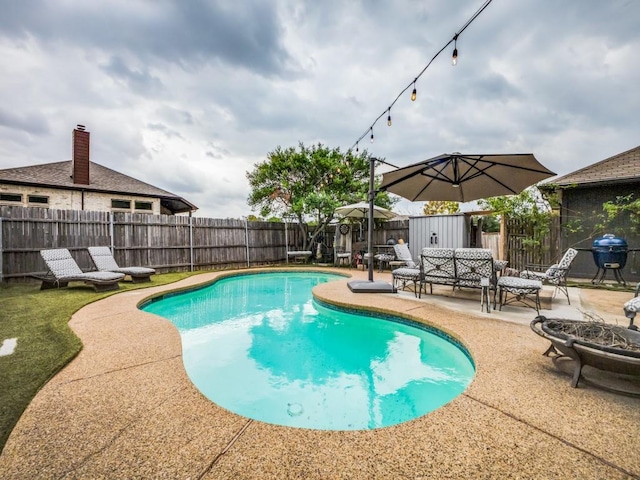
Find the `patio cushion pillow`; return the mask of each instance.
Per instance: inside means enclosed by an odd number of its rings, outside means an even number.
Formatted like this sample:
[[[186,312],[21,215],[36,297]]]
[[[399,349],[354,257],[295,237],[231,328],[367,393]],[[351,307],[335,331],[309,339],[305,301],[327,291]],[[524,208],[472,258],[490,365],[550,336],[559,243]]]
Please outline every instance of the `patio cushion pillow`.
[[[420,270],[412,268],[398,268],[391,273],[394,278],[399,278],[417,281],[420,279]]]
[[[549,278],[553,278],[558,277],[562,274],[562,268],[560,268],[559,264],[552,264],[544,273],[544,275]]]

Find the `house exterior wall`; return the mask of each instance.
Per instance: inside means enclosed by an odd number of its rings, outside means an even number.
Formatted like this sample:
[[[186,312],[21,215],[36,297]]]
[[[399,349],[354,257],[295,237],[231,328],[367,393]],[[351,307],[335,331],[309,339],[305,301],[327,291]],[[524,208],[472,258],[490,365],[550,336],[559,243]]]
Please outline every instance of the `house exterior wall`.
[[[633,199],[637,199],[640,192],[640,182],[630,183],[611,184],[606,186],[577,186],[573,188],[567,188],[562,191],[561,210],[562,246],[563,251],[570,247],[577,248],[579,253],[572,265],[570,276],[580,278],[593,278],[598,270],[594,262],[591,250],[593,241],[606,233],[611,233],[623,238],[627,241],[630,250],[625,268],[620,271],[626,280],[632,282],[640,281],[640,252],[633,251],[640,248],[640,233],[634,230],[628,216],[622,216],[614,222],[604,231],[594,228],[600,221],[597,217],[603,213],[603,204],[608,201],[614,201],[618,197],[634,194]],[[613,273],[609,272],[606,279],[613,280]]]
[[[28,207],[39,207],[64,210],[113,211],[138,213],[161,214],[160,198],[134,196],[121,194],[115,194],[75,190],[53,189],[54,188],[25,186],[0,183],[0,194],[19,194],[22,198],[21,202],[6,201],[0,200],[0,204]],[[112,208],[111,200],[123,200],[131,202],[131,209]],[[153,210],[135,210],[135,202],[150,202]],[[48,201],[46,204],[29,202],[29,195],[47,197]]]

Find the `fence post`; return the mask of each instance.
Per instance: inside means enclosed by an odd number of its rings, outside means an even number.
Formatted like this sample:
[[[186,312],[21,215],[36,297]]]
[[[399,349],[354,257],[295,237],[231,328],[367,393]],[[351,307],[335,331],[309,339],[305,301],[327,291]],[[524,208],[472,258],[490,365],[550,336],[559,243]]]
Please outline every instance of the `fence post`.
[[[248,220],[249,219],[245,218],[245,234],[246,252],[247,266],[250,267],[250,256],[249,258],[250,252],[249,245],[248,224]]]
[[[288,264],[289,263],[288,258],[289,258],[288,253],[288,232],[286,219],[286,217],[284,221],[285,241],[285,254],[286,264]]]
[[[189,219],[189,233],[190,255],[190,271],[193,272],[194,270],[193,246],[193,218],[190,214]]]
[[[114,251],[115,247],[114,242],[114,214],[113,212],[109,212],[109,218],[110,226],[109,230],[110,238],[110,244],[112,256],[115,252]]]

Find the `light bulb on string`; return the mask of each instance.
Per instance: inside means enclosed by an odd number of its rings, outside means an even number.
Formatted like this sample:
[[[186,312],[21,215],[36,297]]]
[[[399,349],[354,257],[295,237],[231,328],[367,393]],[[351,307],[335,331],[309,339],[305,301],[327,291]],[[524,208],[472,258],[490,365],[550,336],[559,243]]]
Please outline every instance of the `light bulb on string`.
[[[417,91],[415,85],[416,81],[415,79],[413,83],[414,87],[411,96],[411,100],[414,101],[416,100],[417,96]]]
[[[458,36],[457,33],[454,37],[454,48],[452,58],[452,65],[455,66],[457,65],[458,54],[457,45],[457,40]]]
[[[374,136],[373,131],[371,128],[370,142],[373,143],[374,141]]]
[[[390,126],[392,125],[392,122],[390,113],[390,109],[389,107],[388,112],[387,125]]]

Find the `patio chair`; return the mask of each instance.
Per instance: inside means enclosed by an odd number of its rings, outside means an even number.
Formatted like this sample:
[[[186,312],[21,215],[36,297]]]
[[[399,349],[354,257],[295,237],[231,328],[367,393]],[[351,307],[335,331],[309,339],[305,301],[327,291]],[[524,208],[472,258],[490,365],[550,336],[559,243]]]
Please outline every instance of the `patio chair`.
[[[532,265],[527,265],[525,270],[520,273],[520,277],[523,278],[541,281],[555,286],[553,297],[555,298],[558,290],[563,292],[567,298],[569,305],[570,301],[566,280],[572,263],[578,252],[574,248],[569,248],[558,263],[550,266]]]
[[[334,263],[339,266],[346,264],[350,269],[352,262],[352,256],[351,251],[347,251],[344,246],[334,246],[334,252],[335,258]]]
[[[404,266],[392,270],[392,281],[394,288],[405,289],[409,284],[413,284],[413,290],[417,298],[419,295],[420,283],[422,276],[420,265],[413,260],[407,244],[395,244],[393,247],[398,261],[404,262]]]
[[[48,270],[47,274],[43,277],[36,277],[42,281],[41,290],[55,288],[66,287],[70,281],[81,281],[93,286],[95,290],[100,292],[119,289],[119,281],[123,279],[125,275],[121,273],[105,272],[82,272],[67,248],[59,249],[42,250],[40,253],[47,266]]]
[[[134,284],[135,283],[150,282],[150,276],[156,273],[154,269],[145,267],[119,267],[114,258],[109,247],[89,247],[88,249],[90,256],[98,271],[105,272],[112,272],[119,273],[130,276]]]
[[[636,287],[634,297],[630,300],[625,303],[623,307],[626,317],[630,319],[630,323],[628,328],[632,330],[638,330],[638,326],[634,325],[634,320],[637,312],[640,311],[640,297],[638,296],[640,291],[640,283],[638,283]]]
[[[404,262],[404,266],[407,268],[418,268],[418,264],[413,259],[407,244],[396,244],[393,246],[397,260]]]

